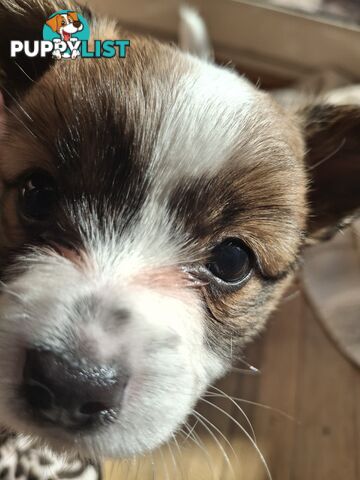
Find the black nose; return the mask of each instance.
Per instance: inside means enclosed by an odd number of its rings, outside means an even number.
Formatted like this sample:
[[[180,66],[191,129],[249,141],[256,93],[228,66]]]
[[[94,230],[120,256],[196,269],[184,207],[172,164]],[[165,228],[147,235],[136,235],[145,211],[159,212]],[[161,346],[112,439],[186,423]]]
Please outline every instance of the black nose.
[[[56,424],[65,428],[76,429],[95,425],[97,421],[114,418],[116,411],[120,408],[123,395],[127,382],[128,377],[112,367],[95,367],[69,360],[47,351],[37,350],[28,350],[23,373],[23,390],[25,398],[34,415],[38,419]]]
[[[81,22],[79,21],[74,21],[73,23],[74,27],[79,28],[81,24]]]

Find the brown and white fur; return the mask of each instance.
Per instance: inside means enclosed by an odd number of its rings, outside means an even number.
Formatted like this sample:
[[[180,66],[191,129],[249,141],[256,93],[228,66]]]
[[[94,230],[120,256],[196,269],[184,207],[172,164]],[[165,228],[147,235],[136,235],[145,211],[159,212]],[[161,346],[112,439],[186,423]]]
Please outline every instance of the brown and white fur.
[[[360,204],[360,107],[315,104],[289,111],[235,72],[155,40],[126,33],[116,23],[98,18],[81,6],[46,0],[0,0],[0,55],[2,104],[0,245],[2,289],[0,300],[0,424],[10,431],[24,434],[59,451],[75,451],[86,457],[123,457],[151,450],[166,440],[181,426],[208,385],[227,372],[232,361],[261,330],[296,271],[306,244],[329,235],[354,215]],[[58,357],[60,362],[78,362],[98,370],[110,368],[127,379],[124,396],[110,418],[88,430],[67,429],[62,422],[40,422],[26,403],[21,388],[27,350],[38,349]],[[56,62],[49,58],[10,60],[7,43],[13,38],[37,38],[47,17],[60,8],[70,8],[86,16],[94,39],[131,38],[127,59],[102,59]],[[60,196],[47,222],[28,222],[20,211],[19,200],[27,174],[35,170],[44,171],[53,178]],[[245,282],[237,286],[220,281],[207,269],[214,247],[227,238],[240,240],[253,254],[253,267]]]

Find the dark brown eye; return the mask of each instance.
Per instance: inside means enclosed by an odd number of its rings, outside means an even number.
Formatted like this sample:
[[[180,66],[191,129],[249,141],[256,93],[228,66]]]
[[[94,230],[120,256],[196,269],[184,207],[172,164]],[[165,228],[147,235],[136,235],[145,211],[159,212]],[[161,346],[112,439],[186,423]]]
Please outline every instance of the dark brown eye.
[[[238,283],[247,279],[252,271],[253,263],[253,256],[250,250],[240,241],[236,239],[227,239],[218,245],[213,249],[210,261],[207,265],[207,268],[214,276],[227,283]]]
[[[43,221],[47,219],[52,212],[57,199],[57,193],[54,179],[47,173],[42,171],[37,171],[26,177],[20,188],[20,207],[22,215],[28,219],[39,221]]]

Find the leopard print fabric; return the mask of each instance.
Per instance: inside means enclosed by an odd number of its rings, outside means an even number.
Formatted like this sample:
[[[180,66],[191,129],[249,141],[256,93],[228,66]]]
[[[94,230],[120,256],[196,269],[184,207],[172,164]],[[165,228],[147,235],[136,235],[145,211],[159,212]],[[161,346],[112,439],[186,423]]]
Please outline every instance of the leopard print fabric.
[[[30,446],[26,440],[18,437],[10,437],[0,441],[0,480],[59,480],[63,479],[88,480],[101,480],[101,472],[99,467],[78,459],[70,460],[56,455],[48,449],[38,449]]]

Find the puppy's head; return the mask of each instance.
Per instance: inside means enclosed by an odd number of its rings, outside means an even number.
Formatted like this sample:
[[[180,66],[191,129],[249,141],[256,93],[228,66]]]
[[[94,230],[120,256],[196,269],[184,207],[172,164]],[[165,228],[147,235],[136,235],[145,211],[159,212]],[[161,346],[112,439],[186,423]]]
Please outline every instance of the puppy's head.
[[[76,33],[80,28],[82,24],[79,20],[76,12],[67,12],[69,13],[59,14],[53,16],[46,21],[46,25],[47,25],[55,32],[60,34],[63,30],[68,33]]]
[[[1,22],[12,27],[1,28],[2,70],[1,210],[0,383],[0,424],[12,430],[34,435],[56,448],[75,449],[84,454],[127,456],[150,449],[165,441],[181,425],[206,387],[229,368],[232,358],[261,328],[292,276],[305,243],[355,212],[359,204],[359,109],[317,105],[294,114],[287,113],[268,96],[231,71],[211,65],[176,49],[142,37],[131,37],[132,46],[126,59],[101,59],[51,64],[52,60],[9,60],[5,45],[22,25],[24,10],[32,3],[28,0],[14,10],[8,1],[0,0]],[[93,20],[85,11],[95,38],[121,38],[125,35],[108,22]],[[38,20],[28,38],[34,38],[54,6],[33,1]],[[309,185],[309,209],[306,192]]]

